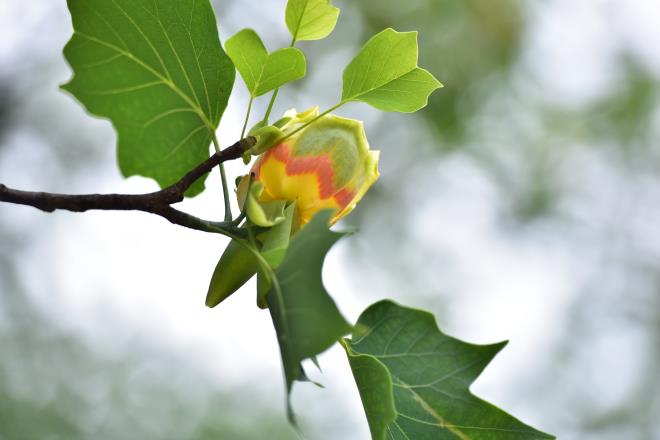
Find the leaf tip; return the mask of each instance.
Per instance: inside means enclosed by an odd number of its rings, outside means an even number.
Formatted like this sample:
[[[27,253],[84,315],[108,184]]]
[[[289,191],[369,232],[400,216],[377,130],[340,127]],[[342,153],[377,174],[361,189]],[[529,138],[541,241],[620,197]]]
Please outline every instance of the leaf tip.
[[[491,349],[492,351],[492,356],[493,358],[498,354],[509,344],[509,340],[504,340],[499,342],[491,344],[486,345],[486,347]]]

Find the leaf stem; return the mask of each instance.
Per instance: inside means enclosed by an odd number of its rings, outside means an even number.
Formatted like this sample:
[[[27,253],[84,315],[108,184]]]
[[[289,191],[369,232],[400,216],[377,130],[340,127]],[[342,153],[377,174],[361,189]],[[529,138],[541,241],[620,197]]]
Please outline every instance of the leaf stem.
[[[224,207],[224,221],[226,222],[232,220],[233,216],[232,216],[229,192],[224,164],[220,162],[219,167],[223,193]],[[218,139],[214,131],[213,136],[213,144],[217,155],[220,152],[220,148]]]
[[[275,101],[278,95],[279,89],[278,87],[273,93],[270,100],[266,113],[264,117],[264,122],[265,120],[266,125],[268,125],[268,120],[272,111],[274,104]]]
[[[246,218],[246,215],[244,211],[242,212],[241,212],[237,218],[232,221],[232,225],[237,226],[239,226],[242,221]]]
[[[274,90],[274,91],[269,102],[266,113],[263,119],[265,121],[265,125],[268,125],[268,120],[272,111],[274,104],[275,101],[278,95],[280,87]],[[295,35],[294,35],[290,44],[290,47],[294,47],[297,41],[297,39]]]
[[[310,125],[331,112],[344,105],[347,101],[342,101],[328,109],[312,119],[296,129],[278,141],[281,142],[292,136]]]
[[[251,95],[248,105],[247,111],[240,138],[243,139],[245,135],[246,130],[250,115],[252,106],[254,100],[254,96]]]

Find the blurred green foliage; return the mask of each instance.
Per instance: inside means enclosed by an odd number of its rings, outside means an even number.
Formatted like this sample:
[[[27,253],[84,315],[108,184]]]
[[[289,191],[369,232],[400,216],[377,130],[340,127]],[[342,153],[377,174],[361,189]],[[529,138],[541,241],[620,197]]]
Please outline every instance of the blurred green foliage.
[[[479,83],[493,77],[501,77],[508,74],[518,52],[523,29],[520,3],[513,0],[498,1],[496,7],[488,0],[420,0],[404,2],[392,0],[366,0],[359,3],[366,25],[363,38],[389,26],[403,31],[418,30],[420,35],[419,43],[421,63],[447,86],[432,96],[427,109],[419,113],[428,119],[434,135],[441,140],[435,146],[442,149],[455,147],[463,139],[470,122],[469,115],[476,113],[483,103],[473,92]]]

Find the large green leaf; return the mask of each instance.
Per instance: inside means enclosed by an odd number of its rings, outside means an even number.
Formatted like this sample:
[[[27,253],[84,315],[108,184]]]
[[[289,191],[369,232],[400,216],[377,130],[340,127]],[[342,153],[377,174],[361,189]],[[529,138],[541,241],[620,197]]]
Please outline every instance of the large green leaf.
[[[389,301],[381,301],[369,307],[360,317],[350,340],[342,340],[363,402],[373,439],[440,439],[517,440],[550,439],[554,437],[531,428],[503,411],[471,394],[468,388],[492,359],[507,343],[483,346],[469,344],[443,334],[438,328],[433,315],[427,312],[403,307]]]
[[[269,54],[260,38],[253,29],[243,29],[226,41],[225,46],[227,53],[235,65],[246,85],[252,97],[260,96],[287,83],[304,77],[306,72],[306,63],[304,55],[301,51],[295,48],[285,48],[277,50]]]
[[[153,178],[163,187],[171,184],[208,157],[210,144],[225,108],[234,82],[234,68],[220,45],[215,17],[208,0],[67,0],[73,23],[74,33],[63,52],[75,75],[63,88],[73,94],[92,114],[110,119],[117,131],[119,166],[124,176],[141,175]],[[189,190],[189,195],[201,192],[204,183],[200,180]]]
[[[293,37],[293,41],[314,40],[322,39],[329,35],[333,30],[339,16],[340,10],[332,5],[331,0],[289,0],[286,7],[285,20],[288,28]]]
[[[418,58],[417,32],[398,32],[392,29],[386,29],[370,39],[344,70],[343,81],[342,102],[355,101],[362,101],[384,111],[415,112],[427,104],[429,94],[443,85],[427,71],[417,66]]]
[[[277,334],[282,358],[287,390],[290,391],[294,380],[305,380],[300,363],[305,359],[311,358],[329,348],[342,336],[350,332],[351,327],[342,316],[334,302],[325,289],[322,282],[322,268],[326,253],[343,234],[330,231],[328,225],[333,214],[331,210],[325,210],[318,214],[294,236],[290,243],[285,258],[277,268],[267,296],[268,305]]]

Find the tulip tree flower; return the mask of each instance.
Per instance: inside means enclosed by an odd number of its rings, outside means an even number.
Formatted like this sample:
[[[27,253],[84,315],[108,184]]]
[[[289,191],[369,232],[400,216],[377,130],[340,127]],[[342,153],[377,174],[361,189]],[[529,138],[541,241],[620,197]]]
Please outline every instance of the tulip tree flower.
[[[311,220],[319,212],[327,209],[334,211],[330,223],[334,223],[352,210],[379,176],[377,166],[380,152],[369,149],[362,122],[329,114],[319,116],[319,108],[315,107],[301,113],[291,110],[285,113],[284,118],[270,126],[258,126],[249,132],[258,139],[249,154],[259,155],[249,175],[244,176],[238,184],[237,193],[239,204],[253,224],[270,229],[257,237],[262,255],[269,264],[276,266],[283,256],[281,247],[283,242],[288,244],[289,237]],[[207,297],[207,305],[213,307],[233,293],[257,272],[259,265],[253,254],[233,239],[220,259],[212,278]],[[262,289],[258,301],[259,307],[266,307]],[[271,237],[275,237],[276,249],[273,254]]]
[[[370,150],[362,122],[329,114],[322,116],[304,128],[299,128],[318,116],[318,108],[315,107],[302,113],[291,110],[285,114],[286,122],[281,128],[283,140],[260,155],[252,168],[252,180],[246,175],[238,185],[238,198],[242,207],[245,202],[248,217],[254,223],[261,226],[272,226],[283,218],[281,213],[285,205],[296,202],[299,226],[304,226],[318,211],[331,208],[334,212],[331,224],[350,213],[379,176],[377,166],[380,152]]]

